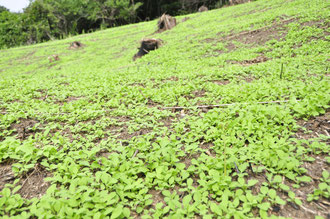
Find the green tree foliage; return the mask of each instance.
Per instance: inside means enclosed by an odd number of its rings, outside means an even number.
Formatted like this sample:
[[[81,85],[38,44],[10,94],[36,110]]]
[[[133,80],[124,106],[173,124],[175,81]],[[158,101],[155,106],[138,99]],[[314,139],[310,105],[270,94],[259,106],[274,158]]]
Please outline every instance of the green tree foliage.
[[[0,5],[0,13],[2,13],[4,11],[10,11],[5,7]]]
[[[72,35],[93,31],[97,29],[117,26],[149,19],[153,19],[159,16],[163,13],[167,13],[174,16],[194,12],[202,5],[206,5],[210,8],[220,7],[224,4],[228,3],[228,0],[161,0],[157,1],[151,0],[33,0],[22,14],[11,13],[4,7],[0,7],[1,18],[0,31],[0,48],[11,47],[23,44],[32,44],[55,39],[63,38]]]
[[[177,15],[181,15],[196,12],[200,6],[204,5],[211,9],[222,7],[224,5],[229,3],[229,0],[161,0],[157,1],[151,0],[137,0],[143,4],[141,10],[140,9],[138,15],[142,20],[149,19],[154,19],[154,18],[159,16],[164,13],[168,13],[168,14],[176,16]]]
[[[0,14],[0,49],[20,45],[25,43],[27,38],[23,28],[22,15],[14,13],[12,13],[6,10],[7,11],[2,11]]]

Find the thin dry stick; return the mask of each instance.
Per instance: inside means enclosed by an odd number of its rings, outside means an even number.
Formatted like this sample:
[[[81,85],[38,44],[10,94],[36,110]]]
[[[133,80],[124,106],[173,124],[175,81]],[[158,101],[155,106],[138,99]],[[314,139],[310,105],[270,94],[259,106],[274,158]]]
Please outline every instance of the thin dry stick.
[[[318,214],[314,211],[305,207],[302,205],[299,206],[304,210],[313,214],[313,215],[317,215]]]
[[[35,168],[27,177],[22,184],[20,190],[24,187],[27,181],[29,181],[30,176],[32,176],[36,170]]]
[[[133,158],[138,154],[139,150],[137,149],[133,155],[131,159]]]
[[[147,98],[146,97],[141,90],[140,88],[139,90],[140,94],[147,100],[149,99]]]
[[[202,108],[215,108],[231,106],[236,105],[243,104],[241,105],[245,104],[243,105],[252,104],[250,103],[234,103],[232,104],[228,104],[212,105],[205,105],[199,106],[183,107],[164,107],[161,109],[185,109]],[[286,100],[282,101],[278,101],[262,102],[258,102],[255,104],[262,104],[279,103],[285,103],[289,102],[289,100]],[[299,101],[301,100],[296,100]]]

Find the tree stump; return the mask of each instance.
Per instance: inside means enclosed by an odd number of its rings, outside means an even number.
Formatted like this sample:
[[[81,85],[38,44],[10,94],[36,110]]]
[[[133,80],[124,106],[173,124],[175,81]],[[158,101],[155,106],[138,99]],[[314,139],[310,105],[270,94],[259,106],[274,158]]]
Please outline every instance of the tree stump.
[[[138,53],[136,53],[133,57],[133,61],[134,61],[138,58],[140,58],[145,55],[149,53],[150,51],[158,49],[162,44],[162,40],[158,39],[153,39],[153,38],[151,39],[143,39],[141,42],[141,46],[137,49],[139,49]]]
[[[176,18],[172,17],[169,15],[163,14],[158,21],[157,25],[158,27],[158,28],[157,32],[159,33],[163,32],[167,30],[169,30],[176,26]]]
[[[201,6],[198,10],[198,12],[203,12],[208,11],[208,8],[207,7],[203,5],[204,6]]]

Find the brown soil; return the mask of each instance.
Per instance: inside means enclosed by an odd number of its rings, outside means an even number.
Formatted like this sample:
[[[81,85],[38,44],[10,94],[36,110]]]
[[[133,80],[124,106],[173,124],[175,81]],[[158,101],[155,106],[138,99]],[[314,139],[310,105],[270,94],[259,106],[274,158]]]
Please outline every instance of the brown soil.
[[[162,191],[154,189],[150,189],[147,193],[152,195],[153,203],[151,205],[152,208],[156,209],[156,205],[159,203],[163,203],[164,206],[166,206],[166,204],[164,200],[164,195],[163,197]]]
[[[162,81],[162,82],[171,81],[177,81],[180,79],[178,77],[174,76],[171,77],[163,80]]]
[[[252,44],[263,45],[268,41],[274,39],[278,40],[282,40],[286,35],[286,28],[283,26],[298,20],[294,18],[290,18],[290,19],[283,20],[279,22],[280,23],[275,22],[271,25],[256,30],[248,31],[244,31],[237,34],[231,34],[223,38],[225,39],[222,40],[229,41],[227,40],[236,41],[246,44]]]
[[[104,149],[100,150],[97,154],[96,152],[96,157],[103,157],[107,158],[113,153],[115,153],[115,151],[111,151],[110,153],[107,149]]]
[[[218,85],[226,85],[230,83],[230,81],[228,80],[212,80],[214,81],[210,81]]]
[[[8,113],[7,112],[5,108],[0,108],[0,114],[4,115]]]
[[[8,164],[0,164],[0,190],[1,192],[4,187],[6,183],[7,184],[13,183],[13,182],[15,179],[14,173],[13,173],[11,168],[11,164],[10,163]]]
[[[246,83],[250,83],[255,80],[256,80],[253,76],[249,76],[247,77],[241,77],[241,79],[240,77],[241,81],[245,81]]]
[[[44,181],[44,178],[52,176],[51,175],[51,174],[45,170],[38,164],[37,163],[33,170],[28,173],[24,176],[20,178],[18,185],[22,186],[20,190],[16,193],[22,195],[20,196],[27,199],[38,198],[39,198],[46,193],[47,190],[50,185],[50,183]],[[12,171],[11,164],[0,164],[0,191],[4,188],[5,184],[10,184],[14,182],[18,177],[14,175]]]
[[[269,60],[267,57],[263,56],[259,56],[256,58],[251,60],[237,61],[232,61],[228,60],[227,63],[234,64],[239,64],[243,66],[249,66],[251,65],[260,63],[265,62]]]
[[[15,133],[13,134],[17,134],[18,139],[19,139],[23,140],[27,138],[31,135],[33,135],[34,136],[37,131],[40,131],[37,128],[34,132],[32,129],[39,121],[31,119],[22,119],[17,123],[11,124],[10,129],[13,130],[17,130],[13,132]]]
[[[118,120],[120,123],[121,124],[113,125],[110,126],[106,129],[111,133],[112,137],[113,135],[117,136],[117,139],[120,140],[129,140],[137,136],[144,135],[150,132],[151,130],[147,128],[143,128],[135,132],[131,133],[128,132],[128,124],[125,124],[129,122],[130,118],[126,117],[119,117]]]
[[[306,174],[312,178],[312,181],[308,183],[302,183],[300,188],[292,188],[292,182],[286,179],[282,182],[289,186],[291,190],[295,193],[296,197],[302,201],[302,205],[300,206],[293,203],[289,202],[280,210],[278,215],[286,217],[301,218],[313,218],[317,215],[326,218],[330,217],[328,209],[330,207],[330,203],[322,197],[319,200],[310,202],[307,201],[308,194],[313,193],[314,189],[318,188],[318,184],[320,183],[320,178],[322,178],[322,171],[324,170],[330,172],[330,166],[325,160],[323,155],[312,155],[316,160],[312,162],[304,162],[302,167],[306,168],[307,172]],[[287,199],[288,195],[282,191],[279,195],[280,195],[282,199]]]
[[[56,104],[63,105],[64,103],[68,103],[82,99],[84,97],[80,97],[70,96],[68,97],[64,100],[56,100],[55,102]]]
[[[307,201],[308,194],[313,193],[314,189],[318,188],[318,186],[322,177],[322,172],[326,171],[330,172],[330,164],[324,159],[329,155],[321,154],[317,155],[313,154],[307,155],[315,159],[313,162],[304,161],[301,167],[305,168],[307,171],[306,175],[310,176],[313,181],[306,183],[301,183],[299,188],[293,188],[292,184],[294,184],[293,182],[287,179],[283,178],[283,183],[289,186],[291,190],[295,193],[296,197],[302,201],[302,206],[299,206],[294,203],[289,202],[278,211],[275,215],[287,217],[298,218],[313,218],[317,215],[326,218],[330,217],[329,211],[328,210],[330,206],[329,200],[325,200],[322,196],[319,200],[310,202]],[[306,128],[307,132],[300,129],[296,132],[296,137],[300,139],[309,139],[319,137],[320,133],[321,134],[329,136],[330,128],[330,112],[328,112],[324,115],[310,118],[310,120],[306,121],[302,120],[296,121],[299,125]],[[287,193],[283,192],[279,192],[282,199],[287,199],[288,197]]]
[[[176,118],[170,117],[166,117],[166,118],[159,120],[158,123],[162,124],[160,123],[165,124],[163,125],[169,129],[172,127],[172,123],[176,121]]]
[[[307,129],[307,132],[300,128],[295,134],[298,139],[305,139],[316,138],[320,136],[320,134],[325,135],[329,137],[330,135],[330,112],[326,112],[326,114],[320,116],[314,117],[307,121],[303,120],[296,121],[298,125]],[[327,141],[330,143],[330,140]]]
[[[82,43],[78,41],[75,41],[71,43],[69,49],[78,49],[83,47],[85,45],[83,44]]]
[[[145,84],[141,83],[133,82],[135,83],[130,84],[130,86],[144,87],[145,87]]]
[[[120,136],[119,134],[118,139],[127,140],[129,140],[134,137],[147,134],[152,130],[148,129],[141,129],[133,133],[130,133],[126,130],[128,129],[121,129]]]
[[[195,90],[197,91],[193,91],[192,94],[195,98],[198,97],[204,97],[206,92],[205,90]]]
[[[211,147],[215,146],[211,143],[210,143],[205,142],[201,144],[201,148],[207,151],[204,152],[209,156],[214,157],[216,157],[216,153]]]
[[[206,42],[227,42],[226,48],[228,53],[236,49],[238,47],[232,42],[235,41],[251,46],[256,45],[263,45],[267,42],[273,39],[279,40],[283,40],[287,33],[287,28],[284,26],[293,22],[299,20],[295,18],[290,18],[288,19],[283,19],[279,22],[274,21],[271,25],[256,30],[248,31],[243,31],[239,33],[232,33],[228,35],[224,36],[222,32],[216,34],[221,37],[217,39],[213,39],[209,38],[204,40]],[[226,52],[221,50],[214,51],[220,54]]]

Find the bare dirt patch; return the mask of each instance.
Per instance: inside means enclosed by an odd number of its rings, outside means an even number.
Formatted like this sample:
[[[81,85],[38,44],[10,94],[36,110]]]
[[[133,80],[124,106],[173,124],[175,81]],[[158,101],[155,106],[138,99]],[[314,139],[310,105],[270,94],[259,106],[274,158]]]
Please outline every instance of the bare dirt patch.
[[[246,83],[250,83],[254,81],[255,80],[257,79],[252,76],[247,76],[245,77],[239,77],[240,82],[241,81],[245,81]]]
[[[38,164],[37,163],[33,170],[21,179],[20,183],[18,184],[22,186],[22,188],[17,192],[24,198],[30,199],[35,197],[37,198],[41,198],[46,192],[50,184],[49,182],[45,182],[44,179],[51,176],[51,174]]]
[[[251,65],[265,62],[269,60],[270,59],[264,56],[259,56],[254,59],[250,60],[236,61],[228,60],[227,63],[234,64],[239,64],[243,66],[249,66]]]
[[[275,39],[279,41],[284,39],[287,33],[287,28],[284,26],[298,20],[297,18],[290,18],[286,19],[282,18],[279,22],[275,20],[272,24],[259,29],[248,31],[244,31],[237,33],[230,33],[229,35],[225,35],[221,32],[217,34],[220,38],[213,38],[215,39],[210,38],[203,40],[206,42],[226,42],[226,49],[229,51],[218,50],[214,51],[220,54],[227,52],[230,52],[236,49],[238,47],[232,42],[238,42],[250,46],[263,45],[267,42],[271,40]]]
[[[178,77],[174,76],[171,77],[166,79],[161,80],[163,81],[161,82],[173,81],[177,81],[180,79]]]
[[[7,110],[4,108],[0,108],[0,114],[4,115],[7,114]]]
[[[136,82],[133,83],[129,85],[131,86],[142,87],[146,88],[145,87],[145,84]]]
[[[14,173],[12,171],[11,164],[10,162],[8,163],[0,164],[0,190],[1,192],[5,185],[6,184],[8,184],[13,183],[13,182],[15,179]]]
[[[158,123],[162,124],[169,129],[171,129],[173,122],[177,121],[176,120],[176,118],[170,117],[166,117],[166,118],[159,120]]]
[[[68,103],[76,101],[82,99],[83,97],[70,96],[65,99],[63,100],[56,100],[55,103],[61,105],[65,104],[63,103]]]
[[[19,189],[17,193],[21,195],[21,197],[28,199],[36,198],[40,198],[41,196],[45,194],[50,184],[49,182],[45,182],[44,179],[51,176],[51,174],[38,164],[36,164],[33,170],[21,177],[19,182],[20,183],[16,184],[22,186],[20,190]],[[7,163],[9,164],[0,164],[0,191],[4,188],[5,184],[10,184],[14,182],[16,180],[18,176],[15,177],[14,173],[12,171],[12,167],[11,163]]]
[[[280,22],[274,21],[271,25],[258,29],[250,31],[244,31],[237,34],[234,33],[229,35],[223,38],[225,39],[222,40],[231,41],[237,41],[246,44],[252,44],[263,45],[268,41],[273,39],[280,40],[284,39],[286,35],[287,29],[285,26],[286,25],[293,22],[298,20],[295,18],[291,18],[289,19],[283,20],[283,18]]]
[[[156,209],[156,205],[159,203],[163,203],[164,206],[166,206],[166,204],[164,200],[164,196],[162,195],[162,191],[154,189],[150,189],[148,193],[149,194],[153,195],[152,196],[153,202],[151,205],[152,208]]]
[[[200,147],[205,150],[205,152],[208,156],[212,157],[216,157],[216,153],[212,148],[214,145],[211,143],[207,142],[203,142]]]
[[[309,157],[314,158],[314,161],[304,161],[301,166],[307,170],[306,175],[312,179],[311,182],[300,183],[300,187],[296,188],[293,186],[294,182],[283,177],[283,183],[290,187],[290,190],[294,192],[296,197],[303,203],[300,206],[292,202],[288,201],[286,205],[281,207],[273,214],[280,216],[295,218],[313,218],[316,216],[321,216],[325,218],[329,218],[330,216],[328,209],[329,209],[330,205],[329,201],[322,197],[317,200],[311,201],[312,202],[307,201],[308,195],[313,193],[315,189],[317,189],[322,177],[322,172],[325,171],[330,172],[330,165],[325,158],[328,155],[322,154],[310,154]],[[297,138],[302,139],[306,139],[317,138],[321,134],[329,136],[328,134],[330,127],[330,123],[329,118],[330,113],[328,112],[324,115],[310,118],[308,121],[302,120],[297,121],[298,125],[299,125],[307,129],[307,132],[300,128],[295,134]],[[287,192],[280,191],[279,194],[283,200],[287,200],[289,196]]]
[[[287,204],[281,208],[281,209],[278,213],[279,216],[298,218],[313,218],[317,215],[325,218],[329,218],[329,213],[328,209],[330,205],[329,201],[322,197],[316,200],[309,202],[307,200],[308,195],[313,193],[314,189],[318,188],[318,184],[319,184],[322,177],[322,171],[330,171],[330,166],[325,160],[323,155],[311,155],[311,157],[315,157],[315,161],[311,162],[304,162],[302,166],[307,169],[307,173],[312,179],[312,181],[307,183],[301,183],[299,188],[295,188],[291,185],[293,184],[290,180],[284,179],[283,183],[289,186],[291,190],[295,193],[296,197],[302,201],[302,205],[300,206],[296,204],[291,202],[287,202]],[[285,192],[281,192],[280,195],[282,199],[287,199],[289,195]]]
[[[134,137],[135,137],[147,134],[152,131],[150,130],[152,129],[143,128],[135,132],[131,133],[128,132],[127,129],[121,129],[120,136],[119,134],[118,138],[124,140],[129,140],[133,138]]]
[[[111,152],[107,149],[104,149],[100,150],[100,151],[96,153],[96,157],[103,157],[107,158],[113,153],[117,153],[115,151],[111,151]]]
[[[230,83],[230,80],[213,80],[209,82],[212,82],[218,85],[226,85]]]
[[[71,43],[69,47],[69,49],[78,49],[84,47],[85,45],[78,41],[75,41]]]
[[[297,138],[301,139],[305,139],[316,138],[320,136],[320,134],[325,135],[329,137],[330,135],[330,112],[328,111],[323,115],[315,117],[312,118],[307,121],[303,120],[298,120],[297,123],[298,125],[307,129],[307,132],[300,128],[295,134]],[[329,139],[328,142],[330,142]]]
[[[32,135],[34,136],[36,132],[40,131],[40,130],[36,128],[34,131],[33,128],[39,121],[32,119],[28,118],[26,119],[22,119],[16,123],[12,124],[11,124],[10,128],[11,130],[15,130],[13,134],[17,134],[17,138],[23,140],[27,138]]]
[[[192,94],[195,98],[198,97],[204,97],[206,93],[206,91],[204,90],[195,90],[197,91],[193,91]]]

